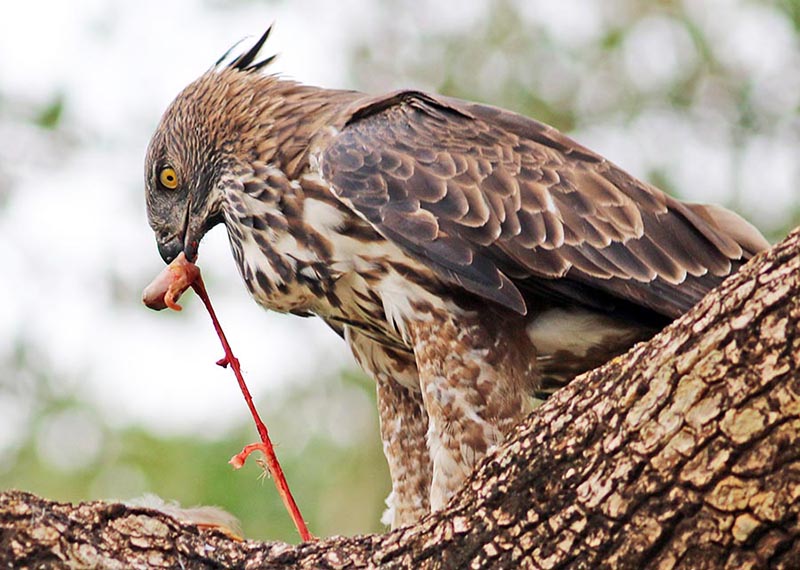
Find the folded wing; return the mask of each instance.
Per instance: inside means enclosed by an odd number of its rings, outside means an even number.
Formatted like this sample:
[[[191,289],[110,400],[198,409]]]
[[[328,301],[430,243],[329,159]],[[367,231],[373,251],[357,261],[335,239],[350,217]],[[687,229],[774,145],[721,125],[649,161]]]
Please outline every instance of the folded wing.
[[[373,224],[379,232],[434,269],[441,277],[475,294],[523,314],[534,295],[544,295],[610,310],[620,301],[672,319],[684,312],[747,259],[769,245],[758,231],[740,217],[722,208],[684,203],[633,177],[549,126],[501,109],[407,91],[363,102],[322,155],[322,173],[340,199]]]

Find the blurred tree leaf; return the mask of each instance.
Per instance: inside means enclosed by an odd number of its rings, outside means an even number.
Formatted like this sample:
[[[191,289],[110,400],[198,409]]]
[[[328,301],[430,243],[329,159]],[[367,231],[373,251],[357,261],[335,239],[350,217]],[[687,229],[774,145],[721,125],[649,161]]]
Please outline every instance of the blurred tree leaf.
[[[59,94],[55,96],[52,100],[41,109],[34,120],[35,124],[45,129],[52,130],[58,127],[63,115],[65,104],[64,96]]]
[[[796,30],[800,33],[800,0],[775,0],[775,4],[786,14]]]

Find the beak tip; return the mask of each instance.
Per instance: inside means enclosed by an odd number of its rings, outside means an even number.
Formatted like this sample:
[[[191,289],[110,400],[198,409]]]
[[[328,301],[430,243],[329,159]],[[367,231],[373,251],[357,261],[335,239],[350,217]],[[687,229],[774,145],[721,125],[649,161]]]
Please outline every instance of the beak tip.
[[[163,243],[158,241],[158,250],[160,255],[166,264],[171,263],[179,254],[183,249],[183,243],[179,240],[173,240]]]
[[[190,243],[185,245],[183,249],[183,253],[188,261],[194,263],[197,257],[198,253],[198,247],[199,245],[197,241],[193,241]]]

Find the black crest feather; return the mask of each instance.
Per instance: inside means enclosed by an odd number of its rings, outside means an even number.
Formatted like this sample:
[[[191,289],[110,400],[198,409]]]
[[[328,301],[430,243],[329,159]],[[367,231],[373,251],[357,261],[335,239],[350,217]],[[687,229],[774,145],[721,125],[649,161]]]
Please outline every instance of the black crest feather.
[[[268,57],[260,61],[255,61],[269,36],[273,26],[271,24],[259,39],[247,52],[240,55],[231,61],[226,67],[246,72],[255,72],[263,68],[273,62],[277,56],[277,54]],[[235,44],[222,55],[217,61],[215,66],[219,66],[228,58],[231,53],[242,41]]]

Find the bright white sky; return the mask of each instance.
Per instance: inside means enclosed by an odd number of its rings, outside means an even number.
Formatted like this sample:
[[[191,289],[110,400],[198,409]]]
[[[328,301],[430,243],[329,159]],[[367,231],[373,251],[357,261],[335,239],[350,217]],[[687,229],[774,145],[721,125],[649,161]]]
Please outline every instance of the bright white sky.
[[[245,410],[231,373],[213,366],[222,351],[202,306],[190,298],[182,314],[153,313],[139,304],[139,291],[163,266],[145,218],[142,188],[143,153],[159,116],[179,90],[206,69],[239,38],[259,35],[272,21],[278,22],[266,50],[281,53],[275,69],[305,82],[334,87],[349,87],[344,76],[347,43],[371,26],[372,4],[361,0],[267,2],[138,1],[56,0],[44,2],[16,2],[0,16],[0,85],[7,98],[0,107],[0,160],[14,181],[10,201],[0,212],[0,354],[11,351],[15,340],[28,340],[68,387],[75,386],[83,397],[98,402],[111,420],[118,423],[139,422],[166,432],[199,432],[201,428],[220,428],[242,419]],[[222,228],[218,228],[205,239],[200,257],[214,304],[257,398],[271,386],[310,378],[350,363],[350,356],[339,339],[319,322],[265,313],[255,306],[241,285]],[[705,199],[716,200],[730,185],[730,157],[709,134],[658,112],[643,115],[633,124],[599,125],[578,134],[579,139],[640,175],[647,170],[648,161],[669,154],[683,165],[676,175]],[[718,27],[724,53],[754,77],[776,105],[796,105],[797,88],[781,70],[797,64],[797,45],[784,23],[749,2],[749,13],[709,10],[708,25]],[[796,125],[789,124],[785,138],[758,140],[739,157],[743,162],[744,202],[755,216],[776,216],[797,190],[796,146],[780,143],[797,139]],[[692,57],[685,37],[662,19],[644,20],[627,41],[637,80],[656,89]],[[596,34],[601,3],[575,0],[558,3],[547,0],[529,3],[537,19],[567,46]],[[70,150],[64,154],[47,134],[14,117],[15,101],[47,102],[58,92],[66,98],[65,132]],[[28,414],[18,401],[0,402],[0,450]],[[432,23],[447,13],[440,2],[427,2]],[[398,21],[420,25],[423,17],[409,9]],[[463,8],[450,23],[472,17]],[[764,210],[767,201],[778,209]]]

